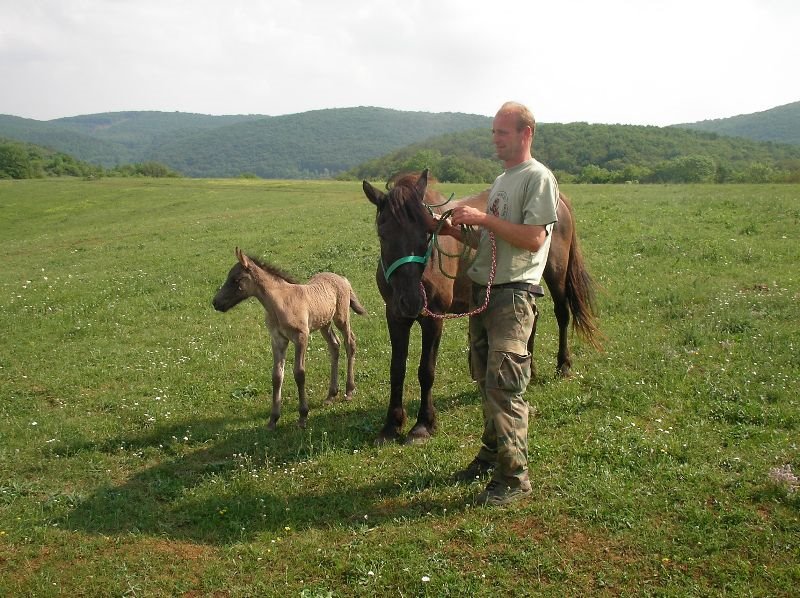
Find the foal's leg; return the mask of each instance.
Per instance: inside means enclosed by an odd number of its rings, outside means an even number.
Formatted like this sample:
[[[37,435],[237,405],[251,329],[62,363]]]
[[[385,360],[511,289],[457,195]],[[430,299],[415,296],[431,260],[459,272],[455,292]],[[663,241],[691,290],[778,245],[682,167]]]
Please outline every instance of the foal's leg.
[[[421,318],[419,322],[422,330],[422,349],[418,371],[418,376],[421,393],[421,401],[417,421],[406,437],[406,443],[418,443],[426,441],[433,435],[437,427],[436,414],[432,396],[432,389],[435,378],[435,369],[443,326],[443,320],[436,318]]]
[[[331,365],[328,395],[324,403],[326,405],[331,405],[338,393],[338,363],[340,351],[340,345],[339,340],[330,324],[321,328],[320,332],[327,342]]]
[[[271,336],[271,343],[273,355],[272,386],[272,406],[270,419],[267,427],[270,430],[274,430],[280,416],[281,406],[281,394],[285,365],[286,353],[289,340],[277,333]]]
[[[294,374],[295,381],[298,389],[299,401],[299,416],[298,425],[301,429],[306,427],[307,417],[309,410],[305,388],[305,360],[308,341],[308,332],[299,332],[295,340],[295,351]]]
[[[355,389],[354,372],[354,367],[356,347],[356,340],[350,325],[349,312],[343,322],[336,322],[337,326],[341,332],[344,339],[347,362],[347,370],[346,389],[345,400],[352,400],[352,396]]]

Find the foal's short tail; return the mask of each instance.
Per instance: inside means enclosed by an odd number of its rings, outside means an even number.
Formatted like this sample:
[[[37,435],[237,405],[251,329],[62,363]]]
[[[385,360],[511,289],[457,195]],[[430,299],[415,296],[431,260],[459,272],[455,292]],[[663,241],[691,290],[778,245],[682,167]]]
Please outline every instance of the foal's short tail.
[[[360,315],[364,315],[367,313],[366,310],[360,302],[358,298],[355,293],[351,286],[350,291],[350,297],[349,304],[351,308],[356,314]]]
[[[580,337],[598,350],[602,350],[602,345],[600,341],[602,334],[599,329],[597,318],[598,313],[595,294],[596,284],[586,269],[578,241],[574,213],[570,202],[563,196],[561,197],[571,214],[573,223],[569,254],[569,261],[566,274],[566,294],[573,320],[573,327]]]

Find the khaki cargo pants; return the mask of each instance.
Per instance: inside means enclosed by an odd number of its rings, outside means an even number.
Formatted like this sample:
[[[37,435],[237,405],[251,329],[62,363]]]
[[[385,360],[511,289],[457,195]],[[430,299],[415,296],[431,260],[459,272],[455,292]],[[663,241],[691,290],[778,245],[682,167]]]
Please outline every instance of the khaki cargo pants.
[[[534,295],[526,291],[512,288],[492,288],[489,306],[485,311],[469,318],[470,348],[470,369],[472,377],[478,384],[481,392],[484,424],[481,449],[478,458],[496,464],[494,478],[513,487],[528,479],[528,427],[529,407],[524,394],[531,377],[531,364],[527,344],[534,325],[537,312]],[[485,302],[485,288],[473,284],[470,309],[474,309]]]

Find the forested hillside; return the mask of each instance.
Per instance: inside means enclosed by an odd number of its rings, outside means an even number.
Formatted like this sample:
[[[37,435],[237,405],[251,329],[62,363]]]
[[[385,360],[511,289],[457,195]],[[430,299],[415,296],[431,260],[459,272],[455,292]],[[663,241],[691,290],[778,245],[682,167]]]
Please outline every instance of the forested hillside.
[[[190,177],[233,177],[247,173],[266,178],[314,178],[330,176],[370,159],[433,136],[451,132],[490,126],[491,119],[485,116],[451,113],[407,112],[380,108],[360,107],[312,111],[305,113],[271,117],[261,115],[219,116],[156,112],[131,112],[96,114],[44,122],[10,116],[0,116],[0,136],[43,146],[74,155],[77,159],[107,167],[134,162],[160,162]]]
[[[407,112],[380,108],[362,107],[314,111],[283,116],[246,115],[222,116],[157,112],[122,112],[80,116],[45,122],[0,115],[0,137],[39,146],[42,151],[12,147],[5,152],[11,163],[4,174],[27,172],[40,176],[55,174],[64,169],[42,169],[49,155],[61,154],[87,166],[77,170],[106,169],[110,175],[154,173],[158,176],[297,178],[355,178],[383,179],[399,171],[429,167],[439,180],[451,182],[490,182],[500,170],[491,141],[491,117],[452,113]],[[679,127],[655,127],[577,123],[565,124],[539,123],[533,152],[565,182],[771,182],[800,181],[800,145],[753,141]],[[775,137],[784,122],[786,130],[798,131],[798,123],[786,123],[799,107],[799,103],[751,116]],[[28,167],[20,166],[19,159],[27,151]]]
[[[537,125],[534,146],[534,155],[553,170],[562,182],[602,183],[607,182],[763,182],[800,181],[800,147],[754,141],[674,128],[576,123],[568,124],[545,124]],[[400,171],[430,168],[439,180],[451,182],[490,182],[499,173],[501,165],[495,158],[489,130],[482,129],[448,135],[410,146],[388,155],[365,163],[342,174],[340,178],[381,179]]]
[[[721,119],[705,120],[700,122],[675,125],[678,127],[695,130],[711,132],[729,136],[743,137],[760,141],[772,141],[800,145],[800,101],[760,112]]]

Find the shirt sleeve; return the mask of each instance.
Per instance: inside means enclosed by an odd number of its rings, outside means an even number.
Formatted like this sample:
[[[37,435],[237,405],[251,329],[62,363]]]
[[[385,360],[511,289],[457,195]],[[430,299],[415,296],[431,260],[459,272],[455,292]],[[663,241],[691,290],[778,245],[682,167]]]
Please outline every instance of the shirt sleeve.
[[[546,175],[533,178],[528,183],[523,210],[523,223],[534,225],[549,225],[557,221],[557,209],[559,192],[557,183],[553,175]]]

